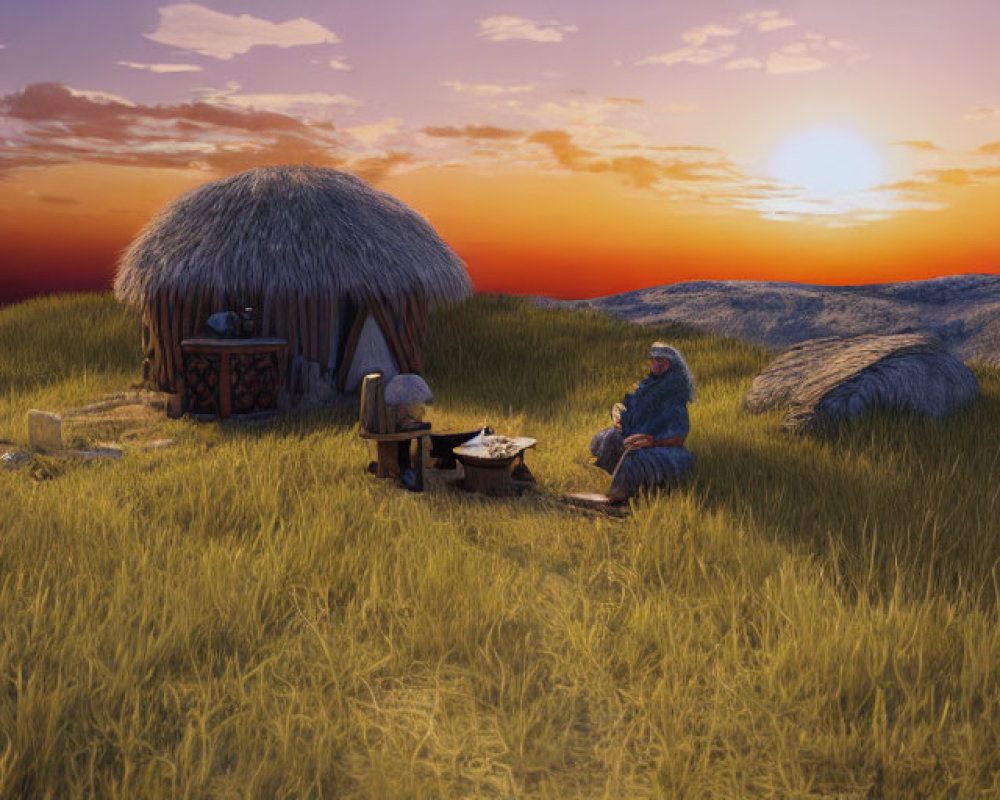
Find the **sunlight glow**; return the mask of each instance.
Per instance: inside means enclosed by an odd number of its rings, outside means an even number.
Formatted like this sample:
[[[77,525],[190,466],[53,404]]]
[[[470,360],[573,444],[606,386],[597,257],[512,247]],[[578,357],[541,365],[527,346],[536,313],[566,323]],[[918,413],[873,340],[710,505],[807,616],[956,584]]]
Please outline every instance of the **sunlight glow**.
[[[870,142],[855,130],[846,126],[822,126],[805,130],[783,141],[773,153],[765,167],[765,173],[778,185],[750,204],[766,218],[785,221],[810,220],[832,226],[852,226],[887,218],[906,208],[918,207],[913,200],[905,201],[891,185],[890,171],[881,154]]]
[[[804,188],[809,192],[830,195],[863,191],[877,186],[884,180],[885,172],[881,158],[875,149],[864,137],[848,127],[818,127],[800,133],[784,141],[773,155],[768,166],[771,176],[791,185]]]

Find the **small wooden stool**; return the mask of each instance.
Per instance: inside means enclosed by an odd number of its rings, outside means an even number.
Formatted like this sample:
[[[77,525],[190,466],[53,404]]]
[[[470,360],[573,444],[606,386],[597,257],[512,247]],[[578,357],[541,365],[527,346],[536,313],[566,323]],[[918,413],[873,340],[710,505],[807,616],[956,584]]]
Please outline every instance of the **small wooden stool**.
[[[363,439],[375,441],[377,446],[376,476],[381,478],[398,477],[404,469],[413,469],[416,474],[416,485],[413,491],[423,491],[423,437],[430,434],[431,427],[428,423],[426,427],[390,433],[375,433],[359,428],[359,436]],[[410,442],[416,438],[417,443],[416,458],[411,461]]]

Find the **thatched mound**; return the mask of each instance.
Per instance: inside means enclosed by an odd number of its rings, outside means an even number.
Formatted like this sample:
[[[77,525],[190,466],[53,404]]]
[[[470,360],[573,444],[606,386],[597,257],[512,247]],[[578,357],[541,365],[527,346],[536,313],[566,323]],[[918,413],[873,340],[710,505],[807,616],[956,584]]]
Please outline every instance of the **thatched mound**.
[[[785,426],[795,430],[813,430],[875,410],[902,410],[942,417],[971,402],[977,397],[979,389],[975,375],[946,349],[937,338],[923,334],[899,334],[887,336],[863,336],[846,339],[830,338],[811,340],[795,346],[774,360],[766,370],[755,378],[745,402],[746,409],[755,413],[778,408],[788,408]]]
[[[281,166],[254,169],[198,187],[169,204],[147,225],[121,259],[114,289],[119,299],[137,306],[164,289],[183,293],[206,289],[247,296],[299,293],[309,295],[331,293],[364,301],[369,292],[392,303],[420,289],[430,301],[458,301],[471,295],[471,284],[462,262],[420,215],[392,196],[375,189],[353,175],[326,168],[307,166]]]

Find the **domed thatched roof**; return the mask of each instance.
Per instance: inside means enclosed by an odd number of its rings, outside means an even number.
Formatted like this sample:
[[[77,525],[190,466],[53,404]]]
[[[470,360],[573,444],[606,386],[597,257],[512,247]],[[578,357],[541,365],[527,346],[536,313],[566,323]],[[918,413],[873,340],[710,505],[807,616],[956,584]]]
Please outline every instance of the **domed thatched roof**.
[[[978,394],[978,383],[973,372],[945,349],[937,338],[923,334],[898,334],[885,336],[869,335],[846,339],[830,338],[807,341],[793,347],[777,358],[754,381],[744,403],[748,411],[757,412],[787,407],[786,427],[797,430],[809,430],[823,427],[838,420],[855,417],[869,410],[884,409],[906,410],[941,417],[974,400]]]
[[[115,284],[117,298],[137,306],[159,290],[174,289],[183,292],[197,288],[244,294],[291,292],[348,294],[362,301],[368,290],[392,303],[420,287],[432,302],[462,300],[471,293],[471,284],[462,262],[420,215],[395,198],[373,188],[353,175],[326,168],[307,166],[280,166],[254,169],[198,187],[173,201],[144,228],[121,259]]]

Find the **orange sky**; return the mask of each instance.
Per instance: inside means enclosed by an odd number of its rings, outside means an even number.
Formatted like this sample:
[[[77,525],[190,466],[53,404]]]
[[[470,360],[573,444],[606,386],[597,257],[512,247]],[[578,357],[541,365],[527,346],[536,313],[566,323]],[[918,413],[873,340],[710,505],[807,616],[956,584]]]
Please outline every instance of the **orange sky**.
[[[376,10],[363,4],[330,5],[298,0],[276,7],[261,0],[196,3],[110,0],[104,4],[61,4],[42,14],[30,3],[0,8],[0,303],[48,291],[107,288],[119,253],[156,210],[187,189],[256,165],[307,162],[344,169],[394,194],[424,214],[466,262],[477,290],[586,297],[691,279],[772,279],[819,283],[883,282],[1000,269],[1000,95],[995,82],[1000,5],[992,0],[888,0],[875,4],[832,4],[815,0],[759,8],[736,0],[602,3],[597,0],[535,0],[522,13],[487,0],[444,0],[431,4],[386,0]]]
[[[994,220],[1000,201],[1000,187],[991,185],[941,190],[948,206],[934,210],[911,210],[863,225],[835,227],[822,223],[769,221],[749,210],[690,213],[682,201],[648,197],[643,191],[622,186],[617,176],[512,174],[486,177],[463,168],[427,168],[383,181],[381,186],[421,211],[466,262],[478,290],[583,298],[684,280],[709,279],[765,279],[823,283],[859,283],[916,279],[954,273],[997,271],[1000,255]],[[109,286],[116,257],[147,218],[172,197],[203,182],[204,176],[193,172],[85,165],[47,169],[8,178],[0,203],[0,232],[5,268],[4,292],[11,299],[45,291],[96,289]]]

